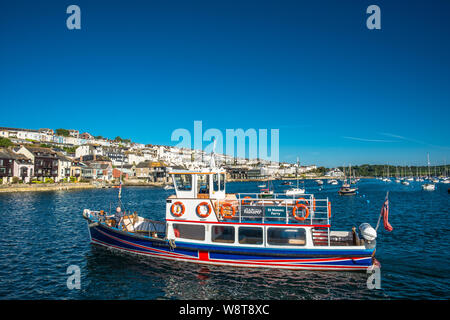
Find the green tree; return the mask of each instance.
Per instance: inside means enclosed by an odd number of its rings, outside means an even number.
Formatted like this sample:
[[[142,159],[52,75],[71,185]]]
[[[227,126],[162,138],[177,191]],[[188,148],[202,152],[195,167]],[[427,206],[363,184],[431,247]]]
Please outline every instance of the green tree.
[[[70,136],[69,131],[70,130],[60,128],[58,129],[56,129],[56,134],[60,136],[64,136],[66,137]]]
[[[0,137],[0,147],[6,147],[6,148],[11,146],[14,144],[11,142],[12,141],[7,138]]]

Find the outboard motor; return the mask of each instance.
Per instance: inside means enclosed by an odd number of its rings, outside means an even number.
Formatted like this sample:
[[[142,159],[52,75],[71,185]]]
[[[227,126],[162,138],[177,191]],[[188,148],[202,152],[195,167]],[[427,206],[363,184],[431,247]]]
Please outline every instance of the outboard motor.
[[[374,241],[377,237],[377,233],[375,229],[369,224],[368,223],[364,223],[359,226],[359,230],[361,235],[365,240],[370,241]]]

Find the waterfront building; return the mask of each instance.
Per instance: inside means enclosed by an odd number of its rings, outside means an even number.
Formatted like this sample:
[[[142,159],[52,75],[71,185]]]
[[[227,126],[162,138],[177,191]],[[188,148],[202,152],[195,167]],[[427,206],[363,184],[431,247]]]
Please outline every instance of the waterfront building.
[[[0,148],[0,178],[4,184],[10,182],[12,182],[13,173],[14,161],[15,158],[11,151],[5,148]]]
[[[14,177],[18,177],[23,183],[27,183],[31,182],[31,178],[33,174],[34,165],[32,161],[32,160],[21,154],[14,154],[15,158],[14,160],[13,175]]]
[[[136,172],[135,176],[139,179],[145,179],[150,182],[169,182],[169,177],[168,172],[170,169],[164,162],[160,161],[155,162],[153,161],[146,161],[141,163],[136,166]]]
[[[70,169],[72,164],[72,160],[65,156],[61,153],[57,153],[58,163],[58,174],[55,182],[64,181],[65,178],[66,179],[70,178]]]
[[[28,158],[32,159],[33,165],[34,163],[33,177],[35,177],[39,180],[43,181],[47,178],[56,179],[58,175],[58,160],[57,153],[50,148],[34,147],[25,146],[21,146],[16,153],[22,154]]]
[[[325,176],[330,177],[344,177],[344,173],[338,168],[335,168],[331,170],[326,173],[325,172]]]

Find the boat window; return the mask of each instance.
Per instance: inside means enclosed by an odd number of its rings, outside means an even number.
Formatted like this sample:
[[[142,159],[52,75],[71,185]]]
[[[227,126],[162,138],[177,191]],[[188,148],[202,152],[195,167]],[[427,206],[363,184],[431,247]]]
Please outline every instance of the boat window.
[[[263,229],[260,227],[239,227],[239,243],[242,244],[262,244],[263,242]]]
[[[201,225],[185,224],[173,224],[173,228],[175,236],[178,238],[182,238],[194,240],[205,240],[205,226]]]
[[[190,174],[174,174],[174,177],[177,190],[182,191],[191,191],[192,189],[192,175]]]
[[[302,228],[274,228],[272,227],[267,229],[267,243],[271,245],[276,245],[297,246],[304,246],[306,243],[306,231]]]
[[[230,243],[234,243],[235,241],[235,228],[231,226],[213,226],[212,229],[211,238],[212,242]]]
[[[220,174],[220,189],[221,191],[225,190],[225,174]]]
[[[212,175],[213,181],[213,190],[215,191],[219,191],[219,176],[218,174],[214,174]]]
[[[202,175],[197,175],[197,194],[209,194],[209,180],[208,175],[204,174],[200,174]]]

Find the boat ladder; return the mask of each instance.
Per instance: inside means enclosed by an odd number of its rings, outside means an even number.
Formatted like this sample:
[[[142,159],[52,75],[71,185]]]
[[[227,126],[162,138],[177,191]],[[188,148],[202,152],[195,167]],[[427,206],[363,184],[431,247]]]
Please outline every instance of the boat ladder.
[[[312,229],[312,239],[315,246],[325,246],[329,245],[329,228],[319,227],[317,227]]]

